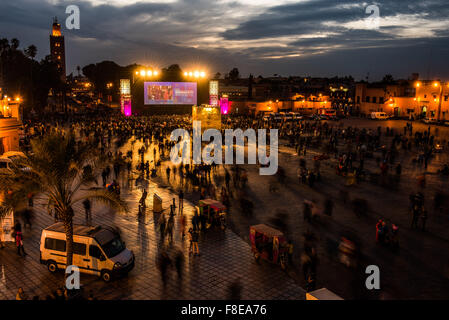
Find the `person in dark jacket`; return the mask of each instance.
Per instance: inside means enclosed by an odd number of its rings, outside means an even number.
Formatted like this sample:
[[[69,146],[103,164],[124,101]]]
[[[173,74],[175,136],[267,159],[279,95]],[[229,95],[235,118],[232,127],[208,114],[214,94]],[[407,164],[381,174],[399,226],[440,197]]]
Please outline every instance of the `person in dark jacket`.
[[[22,256],[21,252],[23,253],[23,257],[27,255],[24,249],[23,242],[23,236],[20,224],[16,224],[15,229],[15,237],[18,255],[21,256]]]

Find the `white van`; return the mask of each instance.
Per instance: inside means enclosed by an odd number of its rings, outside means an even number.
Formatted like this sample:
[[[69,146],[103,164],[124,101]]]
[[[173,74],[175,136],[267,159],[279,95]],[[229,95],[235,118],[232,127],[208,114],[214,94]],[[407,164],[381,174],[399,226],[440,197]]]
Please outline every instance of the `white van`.
[[[372,112],[371,115],[371,119],[376,120],[386,120],[390,117],[384,112]]]
[[[100,276],[105,282],[109,282],[113,276],[120,274],[126,274],[133,269],[135,261],[134,253],[127,248],[117,232],[111,228],[107,228],[99,226],[93,227],[78,225],[74,225],[73,246],[73,265],[77,266],[81,272]],[[40,263],[47,265],[49,271],[53,273],[60,269],[66,269],[66,237],[63,223],[59,222],[48,227],[42,231],[40,247]]]

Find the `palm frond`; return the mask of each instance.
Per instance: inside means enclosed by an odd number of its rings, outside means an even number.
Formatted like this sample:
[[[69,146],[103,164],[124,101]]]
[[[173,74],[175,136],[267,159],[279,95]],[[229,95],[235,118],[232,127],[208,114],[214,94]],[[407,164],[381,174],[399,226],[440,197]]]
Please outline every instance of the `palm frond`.
[[[122,211],[128,213],[129,209],[127,204],[124,200],[120,198],[120,196],[115,193],[102,188],[91,188],[86,191],[84,195],[72,200],[73,205],[74,205],[87,199],[97,202],[105,204],[114,209],[118,211]]]

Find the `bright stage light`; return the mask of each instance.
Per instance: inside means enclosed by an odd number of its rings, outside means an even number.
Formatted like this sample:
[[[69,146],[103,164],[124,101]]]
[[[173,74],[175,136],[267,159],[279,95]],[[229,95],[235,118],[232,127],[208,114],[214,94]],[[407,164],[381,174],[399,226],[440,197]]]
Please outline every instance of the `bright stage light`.
[[[198,78],[200,74],[198,71],[195,71],[194,74],[195,77]]]
[[[147,73],[148,76],[152,76],[153,74],[154,73],[150,70],[148,70]]]
[[[192,76],[194,74],[191,72],[189,72],[189,76]]]
[[[141,69],[140,74],[143,78],[146,74],[146,71],[145,70],[142,70]]]
[[[203,70],[200,74],[200,75],[203,79],[205,77],[205,73]]]

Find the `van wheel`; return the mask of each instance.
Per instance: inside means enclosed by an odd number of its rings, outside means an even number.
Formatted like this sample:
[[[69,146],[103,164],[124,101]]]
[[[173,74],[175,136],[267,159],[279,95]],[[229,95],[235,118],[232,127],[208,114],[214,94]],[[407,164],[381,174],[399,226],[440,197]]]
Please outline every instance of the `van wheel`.
[[[49,272],[54,273],[58,270],[57,264],[53,261],[49,261],[47,264],[47,269],[48,267]]]
[[[110,282],[111,280],[111,273],[109,271],[105,270],[101,272],[101,277],[104,282]]]

